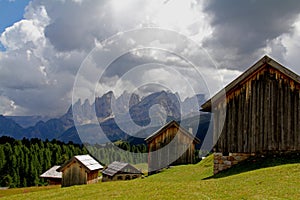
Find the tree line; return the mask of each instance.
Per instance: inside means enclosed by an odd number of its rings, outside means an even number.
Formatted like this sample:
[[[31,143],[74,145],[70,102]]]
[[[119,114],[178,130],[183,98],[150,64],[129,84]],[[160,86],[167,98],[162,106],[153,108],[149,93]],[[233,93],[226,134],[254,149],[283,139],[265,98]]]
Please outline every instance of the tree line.
[[[102,165],[106,165],[106,166],[114,161],[120,161],[127,162],[133,164],[142,163],[146,163],[147,161],[147,148],[145,144],[132,145],[129,143],[125,141],[118,141],[114,143],[108,143],[104,145],[85,145],[88,150]]]
[[[48,141],[49,140],[43,141],[39,139],[28,139],[16,140],[9,137],[4,136],[0,138],[0,186],[5,187],[26,187],[31,186],[42,185],[46,184],[46,180],[39,178],[40,175],[54,165],[61,165],[75,155],[86,154],[87,150],[81,145],[70,143],[66,144],[62,142],[56,140]]]
[[[123,161],[133,163],[138,163],[147,162],[147,155],[146,157],[147,148],[145,144],[137,145],[131,145],[127,142],[119,141],[113,144],[97,145],[88,145],[90,144],[83,145],[75,144],[71,142],[67,143],[67,144],[57,140],[45,141],[38,139],[28,139],[24,138],[21,140],[17,140],[3,135],[0,139],[0,187],[25,187],[42,185],[46,185],[47,181],[39,176],[54,165],[61,165],[76,155],[81,155],[90,153],[93,156],[103,165],[107,165],[116,160],[119,161]]]

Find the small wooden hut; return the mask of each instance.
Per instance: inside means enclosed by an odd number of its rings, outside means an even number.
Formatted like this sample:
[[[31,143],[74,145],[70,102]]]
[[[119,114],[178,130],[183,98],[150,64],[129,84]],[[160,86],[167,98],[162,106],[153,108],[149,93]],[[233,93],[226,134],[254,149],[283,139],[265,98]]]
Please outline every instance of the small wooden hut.
[[[228,161],[226,166],[222,165],[225,159],[237,162],[234,157],[235,155],[241,160],[245,159],[251,155],[258,154],[267,154],[282,153],[300,150],[300,77],[296,74],[277,62],[267,56],[265,56],[247,70],[235,80],[225,87],[226,97],[221,99],[221,92],[218,93],[202,105],[202,111],[210,112],[214,112],[214,149],[216,153],[215,157],[224,160],[221,162],[215,161],[215,172],[221,171],[231,165]]]
[[[141,177],[143,173],[139,170],[134,167],[128,163],[118,162],[119,161],[115,161],[109,165],[108,166],[102,173],[102,181],[104,182],[109,181],[124,180],[128,180],[135,179]]]
[[[149,152],[148,153],[148,174],[156,173],[160,169],[167,167],[171,165],[190,164],[195,163],[195,144],[201,141],[191,133],[184,128],[177,122],[173,120],[168,123],[161,128],[157,131],[145,139],[147,143]]]
[[[98,174],[100,169],[103,169],[103,166],[100,164],[93,158],[89,155],[77,155],[72,158],[63,165],[57,169],[57,171],[62,172],[62,187],[85,184],[97,183],[98,181]]]
[[[45,178],[47,181],[49,186],[50,185],[59,185],[61,184],[62,176],[62,172],[57,172],[56,170],[61,166],[54,166],[52,167],[48,170],[39,176],[42,178]]]

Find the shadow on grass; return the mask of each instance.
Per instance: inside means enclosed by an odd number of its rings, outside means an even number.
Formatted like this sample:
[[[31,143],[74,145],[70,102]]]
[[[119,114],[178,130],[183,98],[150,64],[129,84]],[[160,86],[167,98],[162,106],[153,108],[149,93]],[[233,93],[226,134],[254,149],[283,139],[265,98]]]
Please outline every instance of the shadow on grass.
[[[251,157],[248,159],[228,169],[218,173],[218,174],[208,177],[202,180],[222,178],[246,172],[264,168],[277,166],[281,165],[288,164],[300,163],[300,153],[293,153],[295,154],[276,155],[256,156]]]

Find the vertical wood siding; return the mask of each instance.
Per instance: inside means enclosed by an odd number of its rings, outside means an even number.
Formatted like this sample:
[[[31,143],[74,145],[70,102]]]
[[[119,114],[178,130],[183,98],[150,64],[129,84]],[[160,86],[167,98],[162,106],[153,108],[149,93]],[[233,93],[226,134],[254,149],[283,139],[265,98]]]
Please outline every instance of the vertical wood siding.
[[[63,187],[65,186],[78,185],[85,184],[87,183],[87,179],[85,169],[77,162],[75,161],[63,171],[62,181],[62,185]]]
[[[89,173],[86,170],[81,164],[76,161],[74,161],[63,171],[62,176],[62,187],[65,187],[75,185],[80,185],[85,184],[96,183],[98,180],[98,170],[93,171]]]
[[[153,140],[148,143],[149,154],[148,155],[148,163],[149,171],[152,171],[154,169],[160,169],[164,168],[168,166],[172,163],[173,165],[184,164],[194,163],[195,159],[195,144],[191,138],[182,133],[177,127],[173,126],[167,129],[156,136]],[[172,145],[167,145],[171,142],[172,140]],[[159,149],[161,151],[155,151]]]
[[[280,72],[270,67],[266,67],[257,72],[244,82],[237,86],[234,91],[228,91],[226,98],[226,104],[221,101],[215,109],[214,122],[214,142],[216,143],[215,150],[219,152],[257,153],[289,151],[300,150],[300,85]],[[223,124],[220,123],[223,114],[226,108],[226,117]]]

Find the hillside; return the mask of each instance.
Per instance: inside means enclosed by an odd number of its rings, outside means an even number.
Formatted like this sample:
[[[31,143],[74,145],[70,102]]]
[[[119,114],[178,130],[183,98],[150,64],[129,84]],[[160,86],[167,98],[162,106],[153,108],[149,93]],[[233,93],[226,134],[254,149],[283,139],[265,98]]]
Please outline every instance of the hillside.
[[[263,168],[238,174],[228,174],[224,178],[216,177],[211,177],[212,173],[212,155],[196,165],[190,165],[173,167],[158,174],[142,179],[124,182],[112,182],[100,183],[92,185],[76,186],[65,188],[60,188],[56,187],[48,189],[45,187],[41,187],[41,191],[35,192],[30,192],[30,190],[36,190],[36,188],[21,189],[16,189],[14,193],[22,193],[17,195],[7,196],[2,199],[88,199],[283,199],[300,199],[300,187],[299,183],[300,169],[300,164],[285,164],[267,168]],[[13,194],[14,190],[3,190],[0,194],[5,195],[5,193]],[[23,193],[25,191],[28,193]]]

